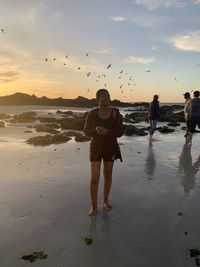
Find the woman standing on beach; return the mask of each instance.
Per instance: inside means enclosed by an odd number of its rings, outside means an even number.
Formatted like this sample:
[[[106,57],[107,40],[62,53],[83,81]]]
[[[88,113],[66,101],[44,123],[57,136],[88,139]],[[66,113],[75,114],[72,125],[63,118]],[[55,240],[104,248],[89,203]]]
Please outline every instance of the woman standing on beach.
[[[114,160],[118,159],[122,160],[121,154],[119,146],[117,142],[117,137],[123,136],[123,120],[121,115],[118,109],[110,107],[110,97],[109,92],[105,89],[99,89],[96,94],[96,99],[98,103],[98,108],[91,110],[87,115],[87,116],[84,128],[84,132],[87,136],[91,137],[90,150],[91,176],[90,190],[91,198],[91,209],[89,212],[89,216],[96,216],[97,210],[97,201],[98,187],[100,175],[100,170],[102,159],[103,161],[104,185],[104,202],[103,206],[104,210],[109,211],[113,208],[112,207],[109,202],[109,195],[111,187],[112,181],[112,173]]]
[[[148,117],[150,124],[149,135],[149,139],[151,142],[153,138],[152,138],[157,126],[157,122],[159,118],[159,100],[158,102],[159,97],[158,95],[154,95],[153,97],[153,101],[151,102],[149,106]]]

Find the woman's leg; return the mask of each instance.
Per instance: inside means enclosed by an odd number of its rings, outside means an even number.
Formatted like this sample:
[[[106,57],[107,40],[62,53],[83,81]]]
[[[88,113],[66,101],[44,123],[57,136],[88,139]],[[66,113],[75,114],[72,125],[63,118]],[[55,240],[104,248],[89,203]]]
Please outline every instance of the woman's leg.
[[[156,129],[157,125],[157,120],[150,120],[150,130],[149,131],[150,139],[152,139],[152,137]]]
[[[109,195],[112,183],[112,174],[113,166],[114,162],[110,161],[104,161],[104,209],[108,211],[109,211],[113,208],[112,207],[109,203]]]
[[[97,210],[97,201],[98,187],[100,175],[100,169],[101,163],[100,161],[98,162],[91,162],[91,181],[90,185],[91,203],[91,210],[89,212],[89,216],[96,216]]]

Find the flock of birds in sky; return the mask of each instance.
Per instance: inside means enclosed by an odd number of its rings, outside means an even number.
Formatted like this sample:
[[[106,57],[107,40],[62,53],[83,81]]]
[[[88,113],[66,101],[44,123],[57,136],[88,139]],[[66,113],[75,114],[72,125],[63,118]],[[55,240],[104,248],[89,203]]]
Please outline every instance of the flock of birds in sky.
[[[128,86],[130,90],[130,92],[133,92],[134,87],[135,89],[136,84],[134,79],[133,76],[128,76],[130,77],[124,83],[120,83],[119,88],[122,94],[124,93],[124,89]],[[122,79],[126,76],[123,76],[124,75],[128,75],[128,73],[123,70],[121,70],[118,74],[118,80]],[[97,83],[103,78],[106,79],[107,75],[105,73],[97,76],[94,77]],[[43,60],[46,62],[52,61],[56,61],[56,59],[55,57],[51,59],[48,57],[47,57]],[[92,74],[89,70],[86,74],[87,79],[88,78],[92,76]],[[107,70],[111,69],[112,65],[113,64],[109,64],[106,68],[106,70]],[[5,30],[3,27],[1,30],[1,34],[5,34]],[[153,71],[150,69],[147,70],[145,70],[145,73],[149,73]],[[175,75],[173,75],[173,77],[174,81],[178,82],[178,81]],[[67,54],[64,58],[69,60],[70,58]],[[89,57],[90,53],[89,52],[84,55],[87,57]],[[104,81],[104,87],[107,87],[107,84],[105,80]],[[77,70],[81,70],[81,67],[79,66],[78,65]],[[87,92],[88,93],[91,91],[88,87]],[[63,65],[65,66],[68,64],[64,62]],[[200,67],[200,64],[197,64],[196,67]],[[190,91],[193,92],[193,91],[194,90]],[[125,77],[129,77],[127,76]]]
[[[123,95],[124,91],[122,88],[126,87],[124,86],[126,85],[130,87],[130,86],[134,86],[135,88],[136,84],[135,83],[131,84],[132,81],[134,81],[133,76],[129,76],[128,81],[126,84],[121,83],[119,87],[120,90]],[[107,75],[108,74],[103,73],[103,74],[95,76],[95,81],[98,83],[102,78],[106,79]],[[128,75],[128,73],[123,70],[122,69],[119,73],[118,78],[119,79],[125,78],[123,76],[123,74]],[[51,59],[48,57],[47,57],[43,60],[46,62],[52,61],[56,61],[56,59],[55,57]],[[92,72],[90,71],[89,70],[86,74],[87,79],[88,78],[92,76]],[[113,64],[108,64],[105,69],[107,70],[111,69],[112,65]],[[104,81],[104,87],[107,87],[107,84],[105,80]],[[88,57],[89,57],[90,53],[86,53],[85,56]],[[65,57],[66,59],[70,59],[70,58],[67,54]],[[77,70],[81,70],[81,67],[79,66],[78,65]],[[88,87],[87,92],[88,94],[91,91]],[[151,72],[151,70],[147,70],[144,72]],[[133,90],[134,89],[130,88],[130,91],[133,92]],[[67,63],[63,63],[64,66],[68,64]]]

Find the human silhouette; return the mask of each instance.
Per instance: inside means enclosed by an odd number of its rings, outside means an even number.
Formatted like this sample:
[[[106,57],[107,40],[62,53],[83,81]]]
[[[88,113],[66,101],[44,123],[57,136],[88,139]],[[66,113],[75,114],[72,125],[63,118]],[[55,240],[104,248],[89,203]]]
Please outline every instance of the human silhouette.
[[[179,159],[179,169],[181,174],[183,174],[181,177],[181,184],[182,184],[184,188],[184,191],[187,195],[195,186],[196,176],[199,170],[200,166],[200,154],[197,159],[194,163],[192,163],[191,146],[184,145],[181,152]]]

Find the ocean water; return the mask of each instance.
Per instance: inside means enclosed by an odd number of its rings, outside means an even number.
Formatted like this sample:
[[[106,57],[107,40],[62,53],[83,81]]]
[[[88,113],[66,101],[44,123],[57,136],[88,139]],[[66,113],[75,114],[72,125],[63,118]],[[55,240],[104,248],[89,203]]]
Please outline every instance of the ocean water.
[[[71,111],[77,113],[83,113],[87,111],[91,110],[91,108],[86,108],[70,107],[50,106],[38,106],[34,105],[18,106],[6,106],[0,105],[0,113],[5,113],[10,115],[19,114],[30,111],[34,111],[39,115],[44,115],[50,113],[55,114],[57,110],[60,110],[64,112],[67,111]],[[141,107],[127,107],[125,108],[119,108],[122,115],[124,115],[133,111],[139,110],[143,110],[142,109]],[[179,105],[183,106],[185,104],[181,103],[161,103],[160,106],[167,105],[171,106],[172,105]]]

